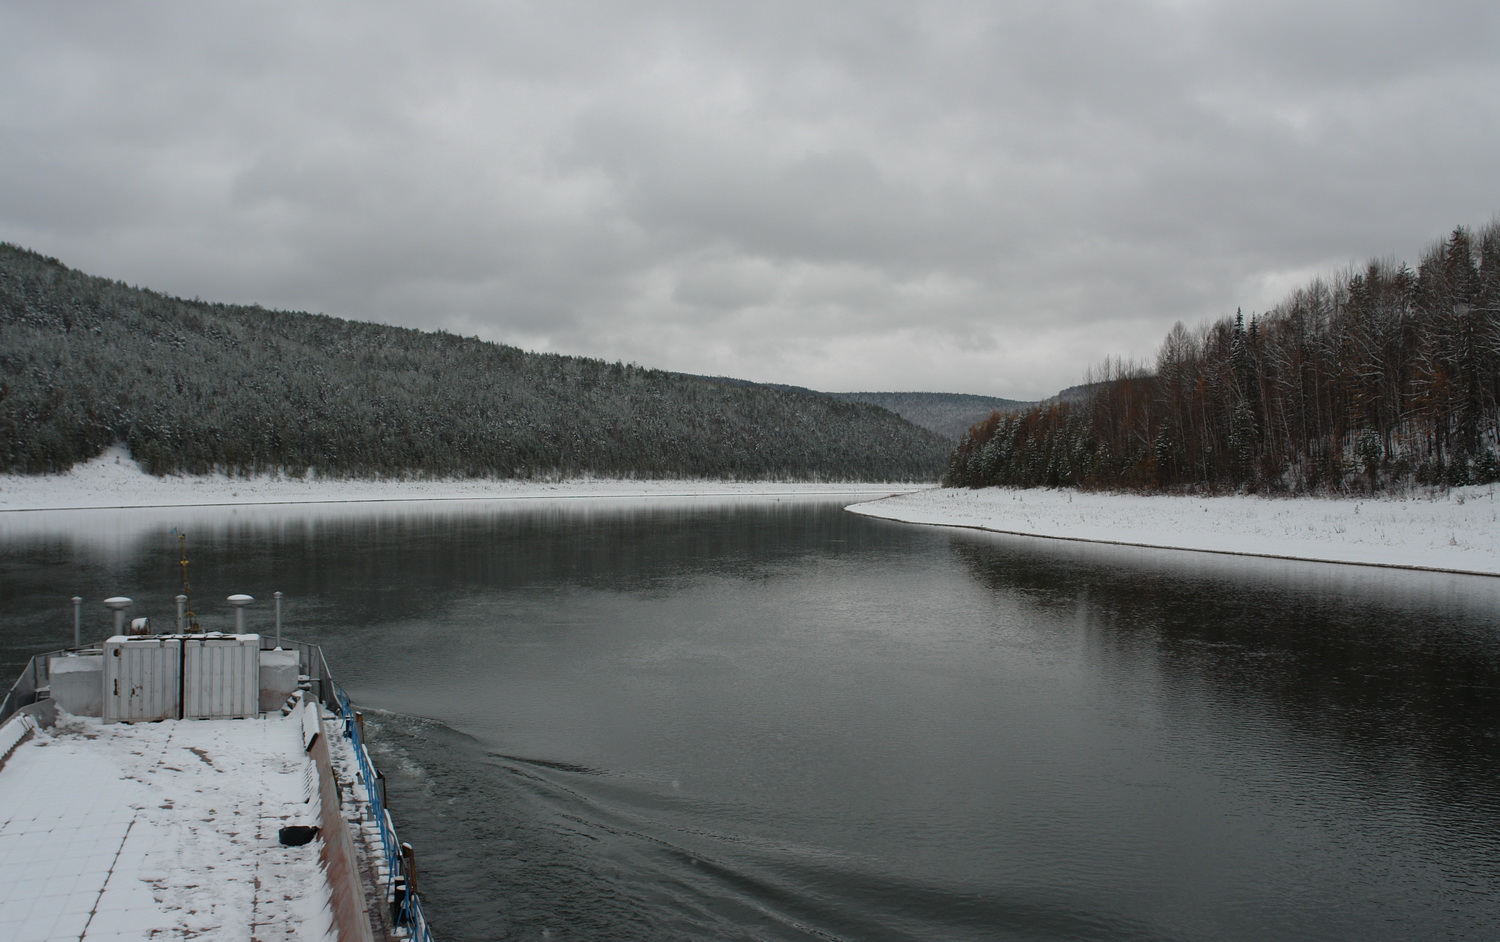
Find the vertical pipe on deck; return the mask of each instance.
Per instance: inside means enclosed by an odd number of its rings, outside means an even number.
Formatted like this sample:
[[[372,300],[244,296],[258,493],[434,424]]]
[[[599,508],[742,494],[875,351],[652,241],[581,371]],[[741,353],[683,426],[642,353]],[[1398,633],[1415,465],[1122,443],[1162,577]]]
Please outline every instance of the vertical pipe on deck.
[[[244,607],[254,601],[253,597],[246,594],[237,594],[228,596],[227,600],[235,609],[235,634],[244,634]]]
[[[131,598],[120,596],[105,599],[103,604],[114,611],[114,635],[120,635],[124,633],[124,625],[125,611],[132,603]]]

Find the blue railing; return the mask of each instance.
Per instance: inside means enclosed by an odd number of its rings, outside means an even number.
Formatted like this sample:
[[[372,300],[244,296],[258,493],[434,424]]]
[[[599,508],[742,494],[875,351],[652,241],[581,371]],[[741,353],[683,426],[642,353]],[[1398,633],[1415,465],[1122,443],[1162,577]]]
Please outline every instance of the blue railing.
[[[382,794],[377,785],[377,777],[362,736],[351,702],[341,686],[332,682],[346,736],[353,747],[366,793],[375,819],[387,868],[387,877],[384,889],[386,900],[396,900],[392,913],[398,929],[404,929],[415,942],[434,942],[422,909],[419,896],[415,891],[414,875],[408,872],[406,859]]]

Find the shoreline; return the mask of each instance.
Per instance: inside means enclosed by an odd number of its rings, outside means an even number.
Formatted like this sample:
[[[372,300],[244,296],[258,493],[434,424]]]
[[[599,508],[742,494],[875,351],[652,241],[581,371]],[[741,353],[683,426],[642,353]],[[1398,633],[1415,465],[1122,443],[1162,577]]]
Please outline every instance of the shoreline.
[[[867,516],[899,522],[984,531],[1007,535],[1120,546],[1491,577],[1500,576],[1500,507],[1493,486],[1457,488],[1444,495],[1406,498],[1315,498],[1215,497],[1115,494],[1039,489],[935,489],[855,504],[846,509]]]
[[[38,476],[0,475],[0,516],[45,512],[258,506],[323,505],[370,503],[604,499],[611,498],[649,499],[715,497],[844,497],[867,499],[914,491],[932,485],[887,483],[592,479],[529,481],[509,479],[401,480],[303,479],[269,475],[240,478],[224,475],[152,477],[122,448],[116,448],[63,474]]]
[[[747,487],[764,489],[723,489],[719,482],[702,482],[706,489],[682,488],[682,482],[633,481],[603,482],[612,485],[620,485],[619,489],[598,487],[594,482],[564,481],[546,485],[547,491],[508,494],[488,493],[463,494],[325,497],[240,499],[163,502],[5,506],[0,495],[0,514],[52,513],[97,510],[139,510],[185,508],[318,506],[354,504],[524,501],[529,500],[598,500],[621,499],[637,500],[736,497],[852,497],[882,499],[886,496],[898,496],[911,486],[898,484],[880,487],[817,483],[772,483],[745,482]],[[667,483],[678,485],[676,490],[653,490],[650,486]],[[398,487],[408,482],[395,482],[391,486]]]
[[[1484,576],[1500,576],[1500,506],[1494,486],[1459,488],[1440,494],[1359,498],[1146,495],[1014,488],[946,489],[927,485],[887,483],[587,479],[538,481],[472,479],[432,481],[300,479],[269,475],[239,479],[224,475],[151,477],[120,447],[64,474],[43,476],[0,475],[0,516],[28,531],[42,513],[241,507],[324,508],[364,504],[611,500],[845,498],[849,512],[897,522],[983,531],[1006,535],[1120,546]]]

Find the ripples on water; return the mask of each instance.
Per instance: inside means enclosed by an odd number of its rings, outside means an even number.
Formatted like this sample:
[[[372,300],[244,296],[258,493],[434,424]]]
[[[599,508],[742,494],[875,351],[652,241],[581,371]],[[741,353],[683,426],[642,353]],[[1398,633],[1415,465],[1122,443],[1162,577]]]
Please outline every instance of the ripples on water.
[[[287,591],[288,635],[323,644],[340,678],[363,705],[404,837],[417,845],[423,889],[442,939],[1409,939],[1498,936],[1500,647],[1495,580],[1092,546],[903,526],[845,514],[829,501],[682,500],[143,511],[3,521],[4,657],[14,665],[70,637],[66,597],[133,593],[141,611],[169,614],[177,587],[173,525],[187,529],[200,598]]]

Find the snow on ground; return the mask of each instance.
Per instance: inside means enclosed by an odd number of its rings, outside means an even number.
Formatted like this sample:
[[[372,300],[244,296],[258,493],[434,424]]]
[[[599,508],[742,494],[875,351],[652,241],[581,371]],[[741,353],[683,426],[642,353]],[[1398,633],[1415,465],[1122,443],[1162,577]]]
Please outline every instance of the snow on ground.
[[[561,481],[469,480],[423,481],[305,479],[266,475],[242,478],[221,475],[153,477],[142,470],[123,447],[117,447],[65,474],[44,476],[0,475],[0,511],[132,507],[416,500],[517,499],[526,498],[802,495],[886,495],[910,486],[836,483],[586,479]]]
[[[885,498],[851,506],[856,513],[910,522],[975,528],[1026,535],[1169,548],[1500,575],[1500,507],[1492,486],[1455,489],[1450,492],[1375,499],[1144,496],[1037,489],[924,489],[906,485],[585,479],[558,482],[498,480],[409,481],[311,480],[287,477],[149,476],[120,447],[65,474],[49,476],[0,475],[0,535],[23,532],[21,511],[56,509],[324,504],[421,500],[433,501],[609,498],[837,496]]]
[[[257,719],[105,724],[97,719],[65,716],[18,747],[0,772],[0,928],[0,937],[23,942],[132,940],[151,938],[222,940],[332,939],[326,880],[319,865],[320,839],[301,847],[283,847],[276,836],[283,823],[304,823],[303,754],[298,714]]]
[[[850,506],[852,512],[894,520],[1054,538],[1227,553],[1500,575],[1500,505],[1493,486],[1480,486],[1438,494],[1382,499],[1269,498],[1248,496],[1200,497],[1093,493],[1042,489],[932,489]]]

